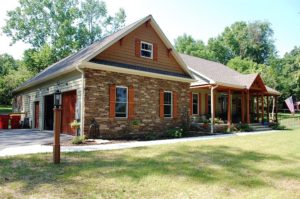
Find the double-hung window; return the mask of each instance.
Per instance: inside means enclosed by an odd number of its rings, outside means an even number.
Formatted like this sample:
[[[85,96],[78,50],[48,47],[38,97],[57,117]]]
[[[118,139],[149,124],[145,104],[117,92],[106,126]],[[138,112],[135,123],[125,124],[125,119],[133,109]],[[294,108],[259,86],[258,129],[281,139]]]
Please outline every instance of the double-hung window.
[[[172,104],[173,104],[172,93],[171,91],[165,91],[164,94],[164,117],[167,118],[171,118],[172,116],[172,110],[173,112],[172,107],[173,107]]]
[[[153,59],[153,44],[147,42],[141,41],[141,54],[140,52],[141,57],[152,59]]]
[[[192,96],[192,104],[193,102],[192,107],[192,111],[193,115],[197,115],[198,113],[198,102],[199,98],[198,100],[198,94],[197,93],[193,93]]]
[[[127,87],[117,86],[116,89],[116,95],[115,112],[115,117],[123,118],[127,118],[128,108],[128,89]]]

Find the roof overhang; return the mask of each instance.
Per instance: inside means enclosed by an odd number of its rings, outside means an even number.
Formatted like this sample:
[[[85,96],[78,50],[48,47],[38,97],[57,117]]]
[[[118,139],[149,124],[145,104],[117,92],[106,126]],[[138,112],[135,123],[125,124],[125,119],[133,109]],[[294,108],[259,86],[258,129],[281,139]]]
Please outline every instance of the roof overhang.
[[[82,64],[81,63],[80,68],[87,68],[99,70],[103,70],[113,72],[128,74],[135,75],[144,76],[149,77],[162,79],[176,81],[185,82],[190,83],[195,81],[194,79],[190,78],[178,77],[169,75],[153,73],[151,72],[135,70],[134,69],[122,68],[114,66],[104,64],[100,64],[91,62],[86,62]]]

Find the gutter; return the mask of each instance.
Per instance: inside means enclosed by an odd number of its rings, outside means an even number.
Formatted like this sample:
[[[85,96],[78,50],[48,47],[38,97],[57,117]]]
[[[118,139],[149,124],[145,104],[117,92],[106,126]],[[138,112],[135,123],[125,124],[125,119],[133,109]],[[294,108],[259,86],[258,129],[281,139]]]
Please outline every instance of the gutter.
[[[77,71],[79,71],[81,74],[81,97],[80,112],[81,112],[80,117],[80,135],[84,135],[84,113],[85,97],[84,99],[85,93],[85,80],[84,71],[78,67],[80,65],[76,65],[75,67]]]

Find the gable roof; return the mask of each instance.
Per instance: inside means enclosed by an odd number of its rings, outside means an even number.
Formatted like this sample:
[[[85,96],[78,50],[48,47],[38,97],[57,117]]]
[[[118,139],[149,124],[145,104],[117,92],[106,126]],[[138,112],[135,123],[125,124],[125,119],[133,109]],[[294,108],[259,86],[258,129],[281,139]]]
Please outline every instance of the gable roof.
[[[51,65],[39,73],[34,77],[24,83],[14,90],[14,92],[20,91],[27,88],[54,78],[61,75],[69,72],[75,70],[78,65],[80,68],[84,68],[84,64],[109,47],[137,28],[141,25],[148,21],[149,21],[153,28],[160,37],[166,46],[171,49],[171,53],[182,68],[187,74],[185,78],[189,79],[193,79],[191,74],[186,65],[181,58],[177,53],[172,45],[160,28],[151,15],[146,17],[135,22],[112,34],[106,37],[101,40],[96,42],[61,60]],[[163,74],[166,75],[171,75],[169,74]]]
[[[207,80],[207,84],[219,84],[225,86],[231,86],[231,87],[243,89],[243,88],[250,89],[252,85],[255,81],[263,81],[258,73],[250,74],[242,74],[220,63],[188,55],[184,54],[179,54],[192,72],[202,77]],[[267,91],[268,93],[276,95],[280,95],[280,93],[274,89],[263,85],[263,90]],[[197,85],[197,82],[192,84]]]

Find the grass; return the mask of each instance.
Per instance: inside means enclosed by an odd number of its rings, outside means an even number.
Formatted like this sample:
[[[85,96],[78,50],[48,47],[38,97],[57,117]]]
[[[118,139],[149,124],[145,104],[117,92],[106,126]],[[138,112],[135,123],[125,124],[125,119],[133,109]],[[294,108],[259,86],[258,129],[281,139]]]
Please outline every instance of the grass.
[[[13,112],[12,111],[12,107],[7,105],[0,105],[0,114],[5,114]]]
[[[52,165],[52,154],[41,154],[21,156],[0,159],[0,196],[6,198],[281,198],[300,198],[300,129],[291,130],[268,134],[236,137],[206,141],[202,141],[123,150],[70,153],[63,153],[61,165]]]

